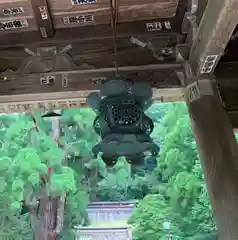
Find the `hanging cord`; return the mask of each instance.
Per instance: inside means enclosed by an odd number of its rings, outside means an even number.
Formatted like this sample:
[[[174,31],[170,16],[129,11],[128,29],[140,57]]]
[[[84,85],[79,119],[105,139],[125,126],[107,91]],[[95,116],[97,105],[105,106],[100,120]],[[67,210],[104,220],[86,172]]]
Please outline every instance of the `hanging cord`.
[[[116,35],[117,18],[117,0],[110,0],[111,14],[111,21],[112,31],[113,39],[114,55],[114,63],[115,65],[116,77],[120,76],[119,75],[119,68],[117,64],[117,52]]]

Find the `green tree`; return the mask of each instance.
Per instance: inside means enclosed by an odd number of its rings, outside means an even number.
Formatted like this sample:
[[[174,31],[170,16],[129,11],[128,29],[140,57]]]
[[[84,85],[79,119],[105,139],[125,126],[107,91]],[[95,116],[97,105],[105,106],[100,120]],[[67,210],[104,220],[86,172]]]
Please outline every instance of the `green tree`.
[[[141,200],[136,210],[128,222],[128,223],[133,225],[134,227],[134,238],[135,240],[146,239],[161,239],[164,237],[164,233],[162,228],[163,222],[167,219],[171,219],[171,211],[170,207],[167,203],[166,199],[162,195],[156,194],[151,194],[146,196],[143,200]]]
[[[100,200],[105,201],[125,201],[131,199],[131,196],[128,191],[131,185],[132,179],[130,173],[130,171],[129,166],[125,160],[125,159],[121,158],[116,165],[116,166],[106,172],[104,179],[103,179],[99,182],[98,183],[98,194],[100,198]]]
[[[184,103],[175,103],[171,104],[167,104],[166,113],[160,123],[156,125],[153,135],[160,136],[161,149],[160,156],[157,158],[158,164],[157,168],[149,175],[156,177],[157,182],[151,190],[155,194],[142,200],[129,222],[136,226],[135,236],[139,239],[147,239],[145,236],[146,228],[154,238],[155,240],[164,235],[162,227],[162,222],[168,220],[172,222],[173,232],[184,239],[192,239],[199,234],[208,234],[216,231],[212,215],[212,212],[206,188],[194,138],[193,137],[188,114],[187,109]],[[158,224],[154,224],[157,220]]]
[[[42,226],[47,224],[42,220],[48,215],[50,219],[54,219],[59,209],[63,210],[61,214],[61,239],[74,240],[73,227],[77,225],[89,225],[86,208],[89,201],[125,201],[143,198],[129,221],[135,226],[134,236],[136,240],[153,239],[162,239],[166,236],[161,225],[165,221],[172,221],[172,234],[184,239],[191,240],[197,239],[201,240],[209,239],[216,231],[213,220],[212,213],[195,142],[191,130],[187,109],[184,103],[154,104],[147,113],[155,121],[155,128],[152,135],[156,143],[160,145],[160,156],[156,158],[157,166],[153,163],[142,167],[129,166],[123,158],[118,163],[115,167],[107,169],[100,157],[93,159],[91,155],[91,149],[99,140],[92,127],[95,114],[91,109],[70,109],[62,111],[62,117],[60,117],[60,137],[52,140],[52,122],[41,118],[40,112],[35,114],[37,129],[29,115],[0,115],[0,236],[7,240],[16,239],[22,240],[33,239],[30,223],[39,235],[43,232]],[[56,222],[50,220],[48,232],[56,231]],[[40,223],[36,216],[40,216]]]
[[[52,140],[51,136],[48,136],[49,129],[46,121],[40,120],[36,127],[28,116],[15,116],[15,121],[10,125],[2,136],[4,140],[2,145],[0,158],[1,184],[1,192],[3,196],[1,199],[5,204],[6,208],[4,214],[0,216],[9,222],[11,214],[19,219],[22,207],[25,206],[29,207],[31,225],[35,235],[36,239],[56,239],[59,235],[63,227],[64,209],[66,199],[75,203],[74,199],[78,199],[82,197],[82,193],[79,189],[85,190],[79,185],[76,186],[76,180],[74,170],[67,165],[66,160],[69,154],[66,142],[63,147],[60,147],[57,141]]]

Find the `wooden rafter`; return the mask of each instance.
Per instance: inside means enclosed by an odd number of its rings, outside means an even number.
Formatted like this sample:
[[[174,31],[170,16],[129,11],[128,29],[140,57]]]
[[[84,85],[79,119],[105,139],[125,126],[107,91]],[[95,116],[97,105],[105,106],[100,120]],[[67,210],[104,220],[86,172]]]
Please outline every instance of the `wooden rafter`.
[[[34,12],[35,16],[35,19],[39,30],[42,38],[46,38],[53,37],[54,35],[54,28],[52,19],[49,6],[47,0],[31,0],[32,8]]]
[[[9,100],[11,95],[27,94],[31,93],[42,94],[42,96],[46,93],[60,92],[98,90],[99,84],[108,79],[115,77],[115,68],[102,68],[100,69],[88,69],[52,72],[48,73],[22,74],[18,72],[6,75],[6,80],[0,82],[0,95],[9,95]],[[135,66],[119,67],[119,72],[121,77],[133,82],[137,81],[140,82],[146,81],[153,87],[157,88],[162,87],[162,88],[171,87],[179,87],[180,85],[178,78],[176,76],[175,70],[181,68],[181,64],[175,63],[173,64],[161,64],[147,65]],[[50,78],[54,80],[49,84],[45,84],[45,78]],[[36,97],[31,100],[36,100]]]
[[[73,28],[57,29],[53,38],[45,40],[46,41],[42,42],[38,34],[34,31],[29,32],[26,34],[23,32],[15,33],[13,38],[13,34],[4,34],[0,35],[0,42],[1,40],[0,48],[8,48],[13,46],[22,47],[26,45],[35,45],[39,46],[42,44],[50,44],[76,42],[88,40],[103,39],[107,39],[112,37],[112,31],[110,25],[94,25],[96,26],[79,27]],[[170,19],[156,19],[152,21],[149,20],[147,21],[127,22],[118,24],[117,29],[117,37],[134,36],[153,36],[159,33],[166,35],[172,32],[178,32],[180,28],[180,22],[178,22],[176,17]],[[170,21],[172,26],[171,30],[162,29],[159,31],[148,31],[147,28],[146,23],[160,22],[164,22],[166,21]]]
[[[41,36],[35,31],[27,30],[27,33],[19,31],[11,32],[0,32],[0,47],[7,48],[11,46],[22,46],[32,44],[36,45],[45,44],[67,43],[82,40],[86,40],[111,38],[112,33],[110,24],[110,15],[109,0],[98,1],[98,4],[82,4],[79,6],[71,6],[69,1],[53,1],[47,0],[51,3],[50,8],[55,29],[55,34],[53,38],[42,41]],[[120,5],[118,15],[117,37],[121,37],[139,35],[154,35],[160,33],[179,33],[180,31],[182,21],[188,0],[179,0],[177,7],[177,0],[150,0],[143,4],[139,1],[120,1]],[[95,23],[86,25],[80,24],[76,26],[63,24],[63,17],[78,15],[83,14],[96,14]],[[40,20],[38,8],[34,7],[40,3],[45,2],[45,0],[31,0],[35,11],[36,17]],[[160,29],[148,31],[147,26],[148,23],[156,24],[157,23],[161,23],[162,28]],[[100,19],[97,19],[97,14],[99,14],[101,10],[99,9],[107,9],[107,5],[108,7],[107,13],[100,14]],[[164,24],[168,20],[171,24],[171,29],[166,29]],[[151,11],[154,5],[159,9],[158,11],[154,9]],[[176,14],[173,13],[177,9]]]
[[[226,46],[237,24],[238,20],[238,0],[210,0],[205,11],[199,27],[196,39],[193,44],[190,52],[189,61],[191,65],[193,72],[197,75],[206,74],[210,74],[214,71],[215,67],[223,53]]]

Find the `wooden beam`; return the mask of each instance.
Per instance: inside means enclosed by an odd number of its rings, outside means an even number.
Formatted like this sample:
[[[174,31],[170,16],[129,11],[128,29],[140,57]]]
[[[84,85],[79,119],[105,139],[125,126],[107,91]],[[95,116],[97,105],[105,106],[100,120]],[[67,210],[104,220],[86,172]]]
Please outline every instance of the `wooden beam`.
[[[42,42],[42,40],[38,33],[38,32],[33,31],[25,33],[26,32],[22,32],[11,34],[0,34],[0,48],[19,47],[23,47],[26,45],[36,45],[38,46],[42,44],[56,44],[60,43],[65,44],[83,41],[99,39],[103,39],[112,38],[112,29],[109,24],[105,25],[97,25],[81,27],[67,28],[61,29],[57,29],[53,38],[47,39]],[[129,36],[148,36],[152,37],[158,34],[170,35],[171,33],[176,34],[179,32],[181,25],[177,22],[177,18],[173,18],[171,19],[156,19],[152,21],[145,21],[129,22],[121,23],[117,25],[117,38]],[[163,23],[166,21],[170,21],[173,29],[163,29],[152,31],[148,31],[147,27],[147,23],[154,23],[159,22]]]
[[[19,47],[24,47],[27,45],[36,45],[38,46],[42,44],[55,44],[60,43],[65,44],[96,39],[101,39],[112,38],[112,30],[110,24],[102,24],[98,25],[94,25],[90,26],[59,29],[54,29],[56,30],[54,38],[46,39],[43,42],[37,31],[26,32],[28,33],[22,32],[10,34],[8,33],[0,33],[0,48]],[[170,18],[154,18],[151,20],[143,20],[132,22],[122,22],[118,24],[116,29],[117,33],[117,38],[128,36],[149,36],[152,38],[160,34],[168,35],[171,34],[176,34],[180,33],[181,26],[184,14],[186,10],[188,0],[180,0],[177,8],[176,15]],[[152,29],[152,31],[148,31],[148,22],[154,24],[159,22],[162,24],[162,28]],[[171,24],[172,29],[166,29],[164,23],[168,20]]]
[[[119,67],[118,70],[123,73],[123,72],[140,71],[149,71],[167,69],[171,69],[177,70],[182,68],[182,64],[178,63],[169,63],[165,64],[155,64],[147,65],[131,66]],[[36,77],[43,76],[53,75],[72,74],[88,74],[107,73],[113,73],[115,72],[115,68],[104,68],[96,69],[92,68],[94,69],[85,69],[73,70],[68,72],[64,71],[50,72],[40,73],[28,74],[28,75]],[[17,77],[17,75],[12,74],[11,77]],[[27,76],[27,74],[26,75],[22,76],[24,75],[20,76],[23,77]]]
[[[86,107],[86,96],[92,91],[87,91],[72,91],[48,93],[38,94],[37,93],[33,94],[16,95],[8,96],[10,95],[0,96],[0,113],[28,112],[33,111],[38,108],[42,108],[46,110],[54,110],[72,108],[77,107],[79,108]],[[153,97],[155,101],[160,102],[166,102],[183,101],[183,88],[169,88],[153,89]]]
[[[103,68],[101,69],[90,69],[67,71],[61,71],[36,74],[24,74],[20,73],[5,75],[7,79],[6,81],[0,81],[0,95],[7,95],[35,93],[47,93],[71,91],[86,90],[94,90],[98,89],[99,84],[108,79],[115,77],[115,68]],[[181,86],[175,71],[181,68],[181,64],[173,63],[175,64],[163,64],[145,65],[135,66],[119,67],[119,72],[122,78],[127,79],[132,82],[138,81],[139,82],[148,82],[151,86],[156,88]],[[46,82],[49,80],[50,78],[50,82]]]
[[[53,23],[49,6],[47,0],[31,0],[32,8],[34,12],[37,25],[42,38],[46,38],[53,37],[55,32]]]
[[[173,52],[168,55],[162,55],[162,49],[169,48],[169,49],[173,48],[175,50],[177,35],[173,34],[164,35],[157,34],[159,35],[154,35],[151,40],[151,36],[143,37],[135,37],[129,36],[121,38],[118,38],[117,45],[117,62],[118,66],[122,66],[156,64],[164,61],[169,62],[175,61],[175,53]],[[61,52],[61,50],[67,46],[69,46],[68,51],[72,60],[76,66],[85,65],[89,65],[96,68],[106,68],[114,67],[115,58],[114,53],[113,38],[108,38],[106,39],[101,39],[85,41],[79,41],[69,45],[56,44],[57,52]],[[29,55],[24,49],[23,47],[13,47],[5,49],[0,49],[0,72],[6,71],[6,69],[18,69],[22,63]],[[36,46],[29,46],[28,48],[36,54]],[[63,67],[65,70],[65,65],[63,62]],[[159,58],[160,56],[160,60],[156,60]]]
[[[225,239],[236,240],[238,233],[237,229],[238,221],[237,213],[238,189],[238,149],[232,126],[230,122],[227,114],[223,108],[216,92],[214,90],[214,94],[208,95],[201,95],[196,101],[190,101],[190,95],[186,93],[186,99],[195,137],[197,144],[202,164],[204,169],[206,181],[219,234],[219,239]]]
[[[196,39],[193,44],[190,52],[189,61],[193,71],[197,76],[203,74],[210,74],[214,71],[215,67],[224,51],[225,48],[237,24],[238,20],[238,0],[209,0],[199,27]]]
[[[86,98],[89,93],[93,91],[99,91],[97,90],[88,90],[86,91],[72,91],[48,93],[41,94],[37,94],[15,95],[10,96],[4,95],[6,96],[2,95],[0,97],[0,104],[22,102],[20,103],[26,102],[26,103],[30,102],[55,101],[63,101],[78,100],[82,103],[85,103]],[[155,101],[164,102],[180,101],[183,100],[184,92],[183,94],[183,89],[182,87],[178,87],[176,88],[165,88],[157,89],[153,88],[153,97]]]

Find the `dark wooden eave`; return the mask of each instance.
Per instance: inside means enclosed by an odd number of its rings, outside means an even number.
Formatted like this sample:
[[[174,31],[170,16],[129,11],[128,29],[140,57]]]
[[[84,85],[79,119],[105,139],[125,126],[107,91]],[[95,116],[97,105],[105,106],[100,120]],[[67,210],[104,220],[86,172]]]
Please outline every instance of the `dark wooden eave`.
[[[59,48],[65,47],[68,43],[72,45],[72,50],[69,51],[70,55],[77,66],[85,64],[98,68],[113,67],[114,55],[113,37],[111,24],[100,24],[98,25],[92,25],[69,28],[55,28],[55,33],[53,37],[43,39],[38,31],[19,32],[9,33],[4,33],[0,32],[0,72],[9,68],[15,70],[20,67],[22,60],[29,56],[24,50],[24,48],[35,49],[44,46],[55,46]],[[160,18],[156,17],[151,14],[151,18],[144,20],[139,19],[135,21],[119,22],[116,26],[116,32],[118,56],[118,65],[122,67],[127,66],[143,65],[161,63],[154,58],[152,53],[146,48],[144,49],[135,44],[131,43],[130,38],[134,37],[144,42],[152,41],[152,42],[158,50],[169,45],[174,47],[177,43],[184,14],[187,6],[188,0],[180,0],[174,17],[168,18]],[[170,21],[172,28],[168,29],[163,28],[160,30],[151,32],[147,30],[146,23],[155,22],[165,22]],[[177,0],[160,0],[157,4],[170,1],[172,2]],[[136,3],[139,7],[140,2]],[[161,13],[167,9],[161,10]],[[139,11],[137,16],[140,16]]]
[[[38,31],[28,31],[27,34],[25,32],[3,33],[0,34],[0,48],[19,47],[23,47],[29,45],[37,45],[37,46],[53,44],[59,44],[57,43],[65,44],[71,42],[83,42],[96,39],[105,39],[112,38],[112,29],[110,24],[99,24],[101,25],[84,26],[64,28],[55,29],[54,37],[49,38],[42,40],[42,38]],[[152,15],[150,19],[144,20],[140,20],[125,22],[121,22],[117,24],[117,37],[144,36],[151,36],[163,34],[169,32],[179,33],[181,28],[182,21],[188,4],[188,0],[179,0],[179,1],[175,16],[168,18],[159,18]],[[146,28],[146,23],[153,22],[163,22],[168,20],[171,22],[172,28],[170,31],[163,30],[152,32],[148,32]],[[159,0],[158,3],[162,2],[165,0]]]
[[[21,102],[28,101],[35,101],[38,99],[47,101],[51,99],[50,94],[58,96],[58,101],[62,96],[60,92],[85,91],[98,89],[100,83],[106,78],[115,76],[115,58],[112,25],[110,24],[98,24],[90,26],[82,26],[70,28],[60,28],[54,27],[55,32],[53,37],[48,37],[42,40],[41,32],[37,31],[0,33],[0,70],[3,71],[0,91],[1,103],[6,102],[10,102],[14,99]],[[183,18],[188,4],[188,0],[179,0],[177,6],[177,0],[161,0],[157,1],[151,0],[146,4],[142,2],[133,0],[129,1],[119,0],[118,2],[122,4],[127,4],[119,14],[116,26],[116,34],[117,64],[119,67],[121,77],[124,77],[131,81],[147,81],[155,88],[161,88],[165,89],[166,94],[160,94],[155,98],[162,99],[181,99],[181,90],[178,90],[179,94],[168,96],[166,89],[174,87],[176,90],[181,86],[176,75],[176,70],[181,67],[181,63],[176,63],[175,49],[177,44],[183,41],[183,37],[180,33]],[[65,53],[73,64],[68,67],[63,60],[59,68],[44,72],[26,69],[31,60],[31,55],[36,53],[42,47],[52,48],[53,46],[59,53],[62,49],[70,47]],[[44,26],[39,18],[38,7],[34,7],[36,2],[32,1],[35,17],[39,28],[42,26],[50,30],[51,22],[47,21]],[[40,85],[40,78],[47,75],[55,76],[55,84],[47,86]],[[148,32],[147,23],[161,22],[163,28]],[[139,19],[129,19],[122,21],[123,17],[128,18],[127,8],[136,9],[136,14]],[[159,18],[150,10],[156,5],[161,16],[172,15],[169,17],[164,18]],[[169,56],[161,56],[161,49],[171,48],[173,53]],[[62,76],[67,76],[68,82],[66,87],[62,87]],[[10,77],[5,78],[7,69],[15,70]],[[171,29],[166,29],[164,25],[165,21],[169,21],[171,25]],[[100,0],[104,7],[111,1]],[[54,21],[56,15],[52,11],[52,17]],[[37,0],[43,4],[44,0]],[[147,45],[141,47],[141,43]],[[162,6],[169,6],[167,9]],[[170,11],[174,9],[174,14]],[[50,7],[46,9],[50,11]],[[26,59],[30,59],[29,63]],[[62,100],[66,100],[65,96]],[[135,43],[136,40],[139,44]]]
[[[122,8],[116,28],[117,63],[121,77],[126,78],[131,81],[147,81],[155,90],[155,99],[159,101],[170,101],[183,100],[183,88],[177,76],[177,71],[183,69],[183,61],[187,61],[196,77],[214,77],[218,85],[224,107],[229,113],[234,127],[238,126],[237,84],[235,79],[237,74],[233,63],[221,63],[216,67],[220,59],[226,61],[228,51],[232,52],[230,45],[237,45],[231,38],[232,34],[237,35],[234,31],[238,21],[238,3],[234,0],[227,0],[221,1],[213,0],[209,1],[205,0],[179,0],[174,17],[159,18],[152,14],[148,16],[147,7],[143,2],[137,1],[134,7],[135,1],[131,0],[132,7],[137,9],[138,19],[128,19],[124,21],[119,19],[128,18],[127,7]],[[105,79],[115,76],[115,58],[112,25],[112,16],[107,14],[109,21],[106,25],[107,19],[98,18],[101,23],[93,25],[63,28],[56,26],[61,26],[57,18],[65,16],[65,11],[52,10],[52,5],[58,4],[53,0],[49,0],[50,4],[45,0],[32,1],[32,8],[35,15],[36,27],[29,31],[11,32],[0,31],[0,71],[2,72],[0,84],[0,96],[1,112],[6,111],[6,103],[12,103],[12,109],[18,110],[24,102],[40,104],[45,100],[46,104],[57,105],[57,101],[61,101],[61,106],[70,107],[70,101],[79,106],[84,105],[86,95],[88,91],[97,90],[99,86]],[[70,60],[66,63],[63,59],[58,68],[45,71],[33,70],[29,66],[28,60],[42,48],[53,48],[58,52],[62,51]],[[148,31],[146,23],[170,21],[172,28],[168,29],[164,28],[154,31]],[[206,74],[200,72],[208,55],[216,55],[217,58],[210,72]],[[37,5],[45,5],[49,14],[49,21],[41,21]],[[44,86],[40,84],[40,79],[46,76],[55,76],[55,84]],[[166,3],[172,8],[176,0],[159,0],[155,3],[151,0],[147,3],[160,4]],[[172,48],[172,53],[168,56],[161,56],[161,50]],[[100,0],[101,7],[108,13],[108,1]],[[163,17],[172,10],[166,9],[158,10]],[[48,32],[47,37],[43,37],[40,30],[41,26]],[[185,49],[182,61],[176,55]],[[67,86],[62,86],[62,80],[67,77]],[[5,78],[7,69],[14,70]],[[224,50],[229,41],[228,47],[224,56]],[[96,6],[90,5],[89,12]],[[187,28],[184,24],[188,15]],[[193,6],[198,3],[195,13]],[[238,61],[235,56],[231,61]],[[191,50],[187,55],[186,48]],[[71,10],[67,14],[73,14]],[[120,0],[124,4],[125,0]],[[143,16],[146,12],[147,17]]]

